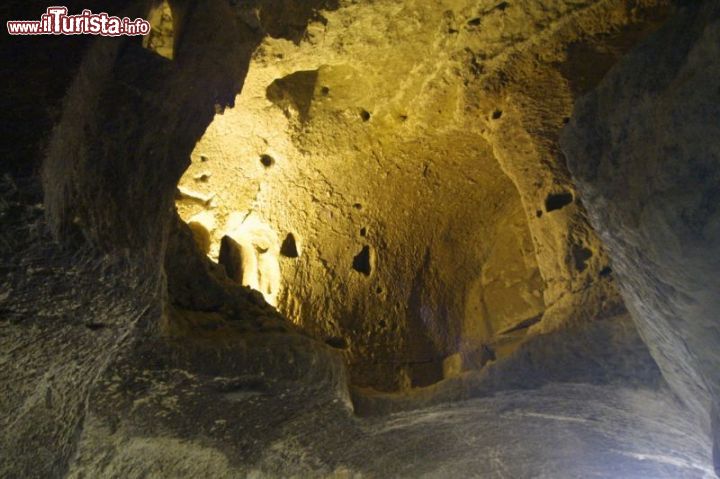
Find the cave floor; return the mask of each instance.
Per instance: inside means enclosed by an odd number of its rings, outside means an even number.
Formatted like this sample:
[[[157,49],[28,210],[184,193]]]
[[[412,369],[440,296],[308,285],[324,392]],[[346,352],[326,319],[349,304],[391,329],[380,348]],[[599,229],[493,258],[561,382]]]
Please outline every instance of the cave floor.
[[[1,477],[339,477],[393,477],[574,478],[579,477],[712,478],[710,449],[706,431],[669,395],[656,370],[626,333],[622,322],[596,323],[614,342],[613,350],[588,328],[587,337],[568,331],[593,362],[602,362],[593,344],[620,362],[607,362],[595,371],[570,348],[562,355],[567,338],[533,344],[526,355],[542,357],[552,350],[558,364],[536,362],[533,369],[499,371],[505,375],[519,374],[525,389],[482,390],[481,396],[427,407],[405,400],[405,411],[361,417],[354,412],[348,389],[348,375],[339,351],[290,330],[248,331],[240,321],[228,322],[227,335],[216,329],[198,337],[167,338],[152,331],[161,312],[156,283],[145,281],[136,269],[116,259],[64,251],[46,240],[42,227],[18,229],[16,224],[31,224],[42,214],[38,208],[18,209],[2,220],[14,239],[30,246],[3,249],[0,336],[0,426],[2,430],[0,472]],[[557,383],[557,370],[571,370],[575,364],[590,382],[571,375]],[[622,379],[632,370],[641,382]],[[533,375],[546,379],[541,385],[527,380]],[[615,379],[604,377],[602,371],[613,371]],[[628,338],[622,351],[617,338]]]
[[[549,384],[536,389],[499,392],[488,396],[416,410],[366,418],[355,416],[343,393],[342,370],[321,354],[307,358],[294,338],[283,352],[264,364],[294,363],[298,368],[292,377],[259,365],[243,369],[230,351],[218,355],[219,363],[204,354],[166,354],[162,347],[155,346],[151,349],[166,358],[176,356],[158,369],[148,348],[129,362],[109,369],[106,382],[91,395],[91,406],[72,471],[76,477],[196,477],[203,474],[215,477],[391,477],[574,478],[581,477],[634,478],[712,478],[708,440],[665,390],[632,387],[620,385]],[[287,342],[288,338],[281,334],[265,344],[248,345],[245,355],[256,356]],[[196,365],[185,362],[195,357]]]

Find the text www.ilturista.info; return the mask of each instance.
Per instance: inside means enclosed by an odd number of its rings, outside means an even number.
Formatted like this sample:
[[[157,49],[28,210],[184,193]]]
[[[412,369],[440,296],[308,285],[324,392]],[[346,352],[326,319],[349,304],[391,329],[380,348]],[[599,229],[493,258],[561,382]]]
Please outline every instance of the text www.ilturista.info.
[[[131,19],[126,17],[122,18],[104,13],[93,14],[90,10],[83,10],[81,14],[69,16],[67,7],[54,6],[47,8],[46,13],[41,16],[40,20],[32,21],[7,21],[7,27],[9,35],[77,35],[84,34],[106,36],[125,36],[145,35],[149,33],[151,28],[150,23],[143,18]]]

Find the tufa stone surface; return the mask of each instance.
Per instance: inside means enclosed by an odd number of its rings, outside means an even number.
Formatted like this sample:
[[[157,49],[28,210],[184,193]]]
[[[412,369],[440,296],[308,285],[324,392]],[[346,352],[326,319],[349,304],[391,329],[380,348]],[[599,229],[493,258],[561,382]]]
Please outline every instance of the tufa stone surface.
[[[215,118],[194,150],[191,164],[179,184],[214,199],[218,226],[210,256],[215,260],[234,211],[265,221],[281,239],[291,230],[303,239],[303,253],[297,260],[281,256],[278,310],[317,338],[344,337],[354,383],[387,391],[426,385],[442,378],[444,360],[457,354],[469,357],[488,347],[498,358],[509,354],[524,337],[550,331],[566,323],[607,317],[623,307],[611,276],[599,274],[608,266],[607,255],[587,219],[556,141],[576,97],[595,85],[620,56],[670,14],[669,1],[642,1],[631,7],[624,1],[489,2],[472,0],[380,1],[367,3],[340,2],[336,10],[320,12],[299,42],[266,37],[254,54],[236,107]],[[187,198],[176,203],[184,220],[209,208]],[[204,183],[194,178],[212,172]]]

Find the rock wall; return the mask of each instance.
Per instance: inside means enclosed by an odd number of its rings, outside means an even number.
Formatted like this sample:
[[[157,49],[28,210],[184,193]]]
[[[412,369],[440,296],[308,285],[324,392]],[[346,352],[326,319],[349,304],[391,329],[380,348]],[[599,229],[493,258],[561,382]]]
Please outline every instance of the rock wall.
[[[690,7],[626,58],[607,76],[596,90],[578,102],[571,122],[563,136],[563,147],[593,223],[608,249],[625,299],[641,332],[667,379],[687,405],[698,413],[705,428],[714,430],[717,456],[718,435],[717,404],[720,393],[720,325],[717,318],[720,307],[720,144],[720,91],[716,82],[720,72],[720,9],[715,1]]]
[[[710,477],[710,445],[694,418],[668,395],[656,369],[625,316],[600,243],[588,222],[555,141],[575,97],[593,86],[619,57],[669,13],[663,1],[441,2],[201,2],[171,1],[173,61],[128,40],[100,40],[88,53],[53,138],[43,173],[46,215],[54,237],[43,234],[42,208],[0,200],[0,387],[0,475],[11,477],[195,477],[208,473],[223,477],[483,476],[488,477]],[[279,253],[285,281],[279,303],[328,346],[300,334],[256,294],[235,283],[192,242],[199,237],[207,244],[215,222],[204,213],[244,211],[235,234],[246,239],[247,225],[258,226],[240,249],[253,253],[259,273],[262,255]],[[355,383],[410,388],[443,378],[437,385],[349,404],[346,372],[339,349],[352,363]],[[250,79],[238,101],[255,117],[227,113],[208,129],[179,192],[175,188],[195,144],[218,111],[232,105],[250,67]],[[423,409],[367,419],[352,416],[368,404],[378,412]],[[493,354],[483,347],[492,336],[508,335],[510,344],[493,343]],[[178,222],[172,207],[177,192],[182,212],[190,225]],[[151,5],[139,1],[127,14],[145,14]],[[3,177],[1,192],[18,196],[16,187]],[[226,186],[214,198],[210,188],[219,177]],[[286,38],[265,41],[255,48],[265,34]],[[316,13],[322,4],[338,11]]]
[[[590,226],[556,141],[577,96],[591,88],[625,51],[660,24],[671,10],[668,2],[587,1],[583,2],[511,2],[443,1],[436,4],[414,1],[344,2],[312,23],[299,43],[268,38],[256,50],[237,107],[216,118],[195,149],[190,166],[182,179],[178,210],[186,222],[206,213],[214,217],[210,255],[216,259],[223,236],[229,233],[231,215],[268,224],[281,239],[291,236],[302,245],[299,256],[281,256],[282,289],[277,304],[280,311],[317,337],[342,346],[357,384],[387,390],[426,385],[443,378],[443,363],[451,370],[474,369],[485,363],[488,348],[497,359],[510,353],[527,334],[549,332],[566,323],[612,316],[623,308],[601,243]]]
[[[45,199],[49,224],[59,238],[72,237],[74,231],[105,250],[127,249],[147,253],[161,263],[164,239],[171,216],[176,184],[187,165],[190,152],[214,116],[216,110],[232,103],[247,70],[247,61],[259,38],[256,34],[237,24],[226,2],[212,2],[201,9],[192,9],[178,17],[185,18],[184,43],[178,45],[175,61],[170,62],[130,39],[100,39],[88,53],[80,73],[70,90],[64,106],[63,117],[54,132],[43,168]],[[141,1],[125,12],[130,17],[146,16],[147,10]],[[228,22],[225,28],[213,27]]]

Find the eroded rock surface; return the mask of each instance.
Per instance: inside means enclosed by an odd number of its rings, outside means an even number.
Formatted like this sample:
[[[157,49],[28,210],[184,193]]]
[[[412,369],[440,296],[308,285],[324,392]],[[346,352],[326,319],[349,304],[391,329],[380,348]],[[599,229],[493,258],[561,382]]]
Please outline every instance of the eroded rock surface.
[[[11,181],[0,181],[0,347],[0,475],[10,477],[467,477],[712,477],[709,440],[694,415],[675,400],[625,311],[599,238],[591,228],[556,141],[577,96],[592,88],[619,57],[674,11],[667,1],[573,0],[492,2],[483,0],[336,2],[281,0],[184,2],[172,0],[161,4],[156,38],[149,42],[102,38],[89,50],[51,142],[43,172],[45,206],[25,204]],[[224,236],[237,238],[237,274],[212,261]],[[150,2],[128,2],[125,15],[150,14]],[[275,299],[288,320],[265,301]]]
[[[720,147],[720,92],[717,85],[720,67],[720,10],[715,2],[705,2],[703,6],[697,5],[676,18],[619,64],[594,92],[580,101],[563,139],[564,150],[594,224],[610,252],[626,302],[632,311],[642,334],[667,378],[687,405],[699,413],[704,427],[710,427],[709,417],[720,396],[720,323],[717,318],[720,307]],[[720,435],[715,418],[715,436]]]
[[[300,42],[267,38],[256,51],[236,107],[215,118],[195,150],[181,185],[215,198],[211,207],[180,199],[177,209],[186,221],[201,211],[213,213],[218,225],[210,257],[216,257],[231,214],[239,212],[261,218],[282,238],[291,232],[304,243],[302,257],[281,257],[281,290],[277,304],[280,311],[319,339],[343,338],[355,383],[388,391],[429,384],[443,378],[443,365],[456,360],[459,370],[474,369],[485,349],[498,358],[509,354],[524,335],[551,331],[565,323],[612,315],[623,306],[607,271],[607,257],[586,219],[556,141],[575,97],[593,86],[622,53],[653,29],[670,10],[668,1],[645,1],[630,7],[623,1],[494,2],[465,0],[436,2],[410,1],[340,2],[336,11],[323,11]]]

